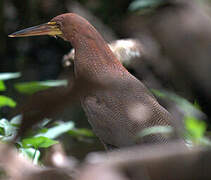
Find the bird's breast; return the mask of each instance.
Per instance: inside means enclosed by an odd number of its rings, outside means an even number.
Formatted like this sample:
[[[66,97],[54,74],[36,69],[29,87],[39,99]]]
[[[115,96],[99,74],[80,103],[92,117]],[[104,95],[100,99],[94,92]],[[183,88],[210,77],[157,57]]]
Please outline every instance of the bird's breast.
[[[107,96],[105,92],[105,94],[98,93],[94,95],[96,96],[87,96],[82,98],[81,101],[82,106],[88,118],[88,120],[97,136],[104,142],[110,144],[112,144],[116,146],[125,146],[134,144],[133,138],[134,136],[129,130],[127,123],[127,116],[126,112],[120,104],[122,102],[115,101],[115,99],[111,96],[113,95]]]

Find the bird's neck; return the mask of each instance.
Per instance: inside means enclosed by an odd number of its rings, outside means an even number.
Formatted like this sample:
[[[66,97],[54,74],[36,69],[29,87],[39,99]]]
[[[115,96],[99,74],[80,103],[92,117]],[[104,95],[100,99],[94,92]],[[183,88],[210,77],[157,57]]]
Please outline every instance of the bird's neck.
[[[83,36],[79,34],[75,37],[73,42],[71,42],[75,49],[75,68],[76,76],[90,76],[94,78],[98,78],[103,76],[106,75],[116,74],[120,74],[120,72],[124,73],[126,70],[115,56],[101,36],[95,29],[94,31],[90,33],[89,32],[90,36]]]

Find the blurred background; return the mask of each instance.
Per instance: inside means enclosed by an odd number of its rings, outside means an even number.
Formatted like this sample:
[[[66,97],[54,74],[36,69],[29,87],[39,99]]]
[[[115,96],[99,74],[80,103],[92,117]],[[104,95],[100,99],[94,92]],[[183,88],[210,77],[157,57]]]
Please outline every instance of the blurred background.
[[[185,116],[185,113],[193,113],[195,117],[206,121],[206,127],[209,128],[211,113],[211,85],[210,81],[211,73],[211,1],[209,0],[58,0],[0,0],[0,73],[8,73],[20,72],[21,76],[19,78],[4,82],[8,88],[0,93],[14,99],[17,104],[21,104],[29,97],[19,88],[14,88],[14,84],[25,82],[32,82],[61,79],[65,79],[69,78],[66,72],[70,71],[71,67],[64,67],[62,63],[64,55],[70,52],[71,45],[59,38],[46,37],[8,38],[8,34],[12,33],[18,30],[47,22],[52,18],[60,14],[70,12],[74,12],[84,17],[90,21],[102,35],[108,43],[121,39],[135,39],[133,46],[139,47],[139,56],[135,57],[131,56],[129,63],[124,64],[127,69],[144,83],[148,88],[152,89],[159,99],[159,102],[167,108],[176,118],[180,119]],[[72,155],[82,157],[89,151],[99,150],[104,149],[97,140],[89,140],[81,138],[77,139],[66,138],[66,142],[72,142],[70,147]],[[76,127],[89,129],[90,127],[84,114],[79,105],[74,108],[65,110],[58,115],[57,119],[64,121],[74,121]],[[9,118],[13,112],[13,107],[9,106],[5,106],[0,109],[1,117]],[[128,51],[120,48],[126,45],[119,43],[120,51]],[[167,99],[161,98],[166,96],[171,97]]]

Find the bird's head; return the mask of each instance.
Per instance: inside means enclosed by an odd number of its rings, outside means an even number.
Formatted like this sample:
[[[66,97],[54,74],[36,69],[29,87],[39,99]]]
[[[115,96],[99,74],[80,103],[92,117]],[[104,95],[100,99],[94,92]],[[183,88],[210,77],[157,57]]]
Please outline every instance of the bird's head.
[[[87,31],[89,29],[90,25],[85,19],[75,14],[71,13],[67,13],[55,17],[47,23],[32,27],[18,31],[9,35],[9,37],[20,37],[37,36],[44,35],[57,36],[61,37],[65,40],[67,40],[71,41],[71,39],[74,39],[75,33],[76,35],[79,31],[81,35],[85,34],[84,35],[88,34]]]

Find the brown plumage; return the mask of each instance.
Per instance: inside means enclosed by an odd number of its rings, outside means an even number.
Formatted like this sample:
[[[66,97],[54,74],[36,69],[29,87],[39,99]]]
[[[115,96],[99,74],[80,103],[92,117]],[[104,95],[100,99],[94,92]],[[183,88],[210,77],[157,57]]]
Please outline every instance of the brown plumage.
[[[75,58],[74,67],[75,81],[81,78],[88,79],[107,88],[101,89],[93,90],[86,94],[81,95],[80,98],[81,104],[95,133],[106,146],[107,147],[120,147],[132,145],[142,142],[164,142],[167,140],[161,134],[151,135],[139,140],[136,139],[137,133],[147,127],[150,127],[156,125],[171,125],[171,116],[156,100],[153,96],[141,82],[128,72],[116,58],[105,41],[92,25],[83,18],[75,14],[70,13],[60,15],[52,19],[49,23],[24,30],[12,34],[11,37],[16,37],[38,35],[47,35],[59,36],[70,42],[75,49]]]

